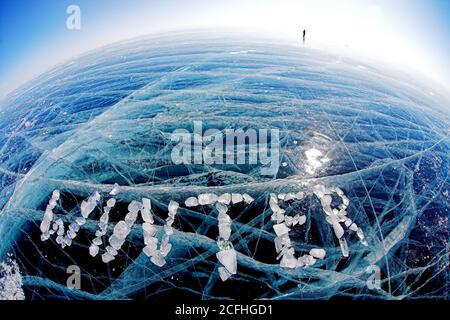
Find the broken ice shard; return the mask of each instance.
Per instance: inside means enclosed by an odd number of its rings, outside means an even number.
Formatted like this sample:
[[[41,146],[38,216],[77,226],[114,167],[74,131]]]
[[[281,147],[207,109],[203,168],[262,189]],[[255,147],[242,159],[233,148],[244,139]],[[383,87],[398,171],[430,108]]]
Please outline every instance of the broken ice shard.
[[[199,204],[198,199],[195,197],[188,197],[190,198],[186,199],[185,204],[187,207],[191,207],[198,206]]]
[[[311,266],[315,264],[316,263],[316,259],[312,256],[308,254],[302,257],[303,262],[305,266]]]
[[[348,257],[349,255],[349,251],[347,243],[345,239],[346,238],[341,238],[340,237],[339,242],[341,248],[342,254],[344,257]]]
[[[292,253],[287,253],[285,254],[284,254],[280,262],[280,266],[284,268],[292,268],[292,269],[296,268],[297,264],[297,260]]]
[[[225,205],[219,202],[217,202],[215,206],[219,213],[219,214],[223,213],[222,214],[227,212],[228,211],[228,207]]]
[[[219,267],[218,269],[219,275],[222,281],[226,281],[232,274],[225,268],[223,267]]]
[[[112,190],[111,190],[109,194],[112,196],[114,196],[118,194],[119,192],[119,185],[116,183],[115,183]]]
[[[273,228],[278,237],[288,233],[290,230],[286,225],[285,223],[281,223],[273,226]]]
[[[157,229],[153,224],[146,222],[141,226],[143,227],[144,237],[147,236],[151,236],[151,237],[155,235],[157,231]]]
[[[50,199],[46,209],[44,215],[43,219],[40,225],[40,229],[42,233],[41,239],[48,240],[49,236],[48,232],[50,227],[51,222],[53,219],[53,211],[52,211],[56,206],[58,199],[59,201],[60,195],[60,191],[56,189],[52,193],[51,199]]]
[[[111,208],[115,206],[116,200],[117,199],[111,198],[107,200],[107,203],[106,203],[109,208]]]
[[[231,201],[233,204],[237,204],[243,201],[243,196],[240,194],[236,193],[232,193],[231,196]]]
[[[150,223],[154,223],[154,221],[153,217],[151,213],[151,203],[150,199],[144,198],[142,200],[142,206],[143,206],[141,210],[141,216],[144,222]]]
[[[326,251],[324,249],[318,248],[313,248],[315,249],[311,249],[309,253],[312,257],[319,259],[324,259],[325,255],[326,255]]]
[[[107,252],[103,254],[102,255],[102,260],[104,263],[108,263],[116,258],[109,253]]]
[[[222,194],[222,195],[218,197],[217,201],[223,204],[227,205],[231,203],[231,194],[229,193],[226,193]]]
[[[232,274],[236,274],[237,272],[237,258],[236,251],[233,249],[229,249],[227,250],[223,250],[216,253],[216,255],[220,263]]]
[[[176,202],[171,200],[169,203],[168,208],[169,215],[170,214],[175,213],[178,209],[179,208],[179,204]]]
[[[88,218],[89,214],[93,211],[97,204],[97,201],[100,200],[100,194],[97,192],[94,193],[94,194],[90,196],[87,200],[83,200],[80,205],[80,209],[82,217],[86,219]]]
[[[216,202],[218,198],[217,195],[210,193],[206,193],[204,194],[200,194],[198,197],[198,201],[200,205],[207,205],[212,204]]]
[[[244,195],[243,193],[243,201],[247,204],[249,204],[253,202],[254,200],[254,198],[249,195],[245,193]]]
[[[98,254],[99,250],[99,247],[97,245],[93,244],[89,247],[89,254],[93,257],[94,257]]]
[[[144,247],[143,252],[146,256],[151,257],[157,253],[158,252],[157,248],[157,244],[155,243],[151,243],[151,244]]]
[[[156,266],[160,267],[164,266],[166,262],[164,258],[159,251],[156,251],[151,257],[150,259],[152,263],[154,263]]]
[[[130,231],[130,230],[129,226],[124,222],[126,221],[119,221],[114,228],[114,235],[121,239],[125,239]]]
[[[128,211],[131,213],[135,213],[137,214],[142,208],[142,203],[138,201],[134,200],[133,201],[132,200],[128,206]]]
[[[108,240],[109,243],[114,249],[119,250],[122,246],[125,240],[123,238],[119,238],[116,234],[113,234]]]

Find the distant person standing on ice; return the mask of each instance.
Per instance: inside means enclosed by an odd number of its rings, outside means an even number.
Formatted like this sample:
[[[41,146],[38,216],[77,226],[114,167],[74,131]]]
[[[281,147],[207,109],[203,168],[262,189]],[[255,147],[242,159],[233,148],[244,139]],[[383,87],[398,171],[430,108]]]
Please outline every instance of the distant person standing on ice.
[[[307,30],[303,30],[303,43],[305,43],[306,31]]]

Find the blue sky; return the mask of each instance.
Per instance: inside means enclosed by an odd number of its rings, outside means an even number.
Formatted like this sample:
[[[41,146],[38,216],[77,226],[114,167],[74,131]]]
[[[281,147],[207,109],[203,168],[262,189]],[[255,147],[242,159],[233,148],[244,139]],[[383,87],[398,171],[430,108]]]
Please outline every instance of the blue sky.
[[[361,52],[394,63],[399,63],[439,82],[448,89],[450,78],[450,0],[273,0],[229,0],[225,1],[203,0],[180,1],[170,0],[69,0],[0,0],[0,97],[53,66],[80,54],[109,43],[147,34],[175,30],[223,28],[228,29],[257,31],[272,36],[288,39],[298,39],[300,28],[306,28],[311,38],[311,44],[331,44],[349,47],[356,52]],[[71,31],[66,28],[67,8],[71,3],[81,7],[81,30]]]

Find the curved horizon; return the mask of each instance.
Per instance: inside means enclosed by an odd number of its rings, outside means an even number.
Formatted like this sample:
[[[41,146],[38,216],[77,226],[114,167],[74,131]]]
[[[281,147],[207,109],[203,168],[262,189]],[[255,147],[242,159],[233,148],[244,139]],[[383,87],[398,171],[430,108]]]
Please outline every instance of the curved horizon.
[[[148,35],[162,34],[168,32],[189,32],[189,30],[228,29],[232,28],[242,33],[250,30],[282,40],[295,41],[300,39],[300,30],[307,29],[307,46],[325,46],[346,49],[352,54],[388,62],[393,65],[400,64],[402,69],[410,68],[414,74],[426,77],[438,83],[448,94],[450,75],[450,42],[447,37],[450,26],[450,3],[444,0],[420,1],[394,1],[376,0],[364,2],[349,0],[336,3],[328,0],[314,1],[234,1],[220,4],[199,0],[181,4],[171,1],[152,1],[136,0],[128,4],[117,1],[98,1],[94,3],[84,0],[76,1],[81,9],[81,30],[67,30],[65,24],[68,15],[65,10],[72,2],[62,1],[56,4],[52,0],[26,2],[2,3],[0,26],[0,40],[4,49],[0,54],[0,98],[55,66],[90,51],[122,41]]]
[[[430,78],[418,80],[417,76],[421,75],[419,71],[415,70],[411,70],[405,65],[399,66],[379,58],[367,57],[349,52],[347,47],[334,46],[321,43],[314,43],[314,45],[303,46],[297,41],[293,41],[288,38],[280,38],[263,35],[255,31],[248,31],[244,33],[235,30],[222,28],[214,30],[197,29],[185,30],[174,30],[142,35],[101,45],[97,47],[67,58],[62,61],[50,66],[45,70],[40,73],[35,75],[21,84],[7,92],[4,96],[0,96],[0,103],[4,102],[9,98],[24,89],[32,83],[39,80],[52,72],[66,65],[78,60],[95,54],[104,49],[113,48],[132,42],[136,42],[142,40],[165,38],[171,42],[177,37],[183,37],[179,40],[187,41],[206,40],[209,38],[219,39],[223,40],[227,39],[237,41],[239,40],[260,41],[273,45],[283,45],[303,50],[315,50],[332,56],[336,56],[337,60],[344,59],[359,63],[362,68],[365,65],[373,68],[380,69],[381,73],[397,81],[405,81],[410,84],[416,85],[428,90],[423,94],[444,100],[450,102],[450,92],[441,84]],[[426,82],[432,81],[432,84]]]

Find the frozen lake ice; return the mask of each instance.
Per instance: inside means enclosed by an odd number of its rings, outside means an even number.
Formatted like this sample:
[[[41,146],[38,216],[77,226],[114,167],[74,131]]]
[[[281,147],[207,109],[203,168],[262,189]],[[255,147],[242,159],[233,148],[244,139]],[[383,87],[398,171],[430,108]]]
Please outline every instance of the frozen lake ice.
[[[0,112],[0,262],[11,253],[21,270],[25,295],[29,299],[62,298],[111,299],[116,298],[156,299],[167,297],[286,299],[327,299],[334,296],[357,298],[400,298],[449,297],[448,249],[449,231],[449,102],[436,93],[432,96],[416,81],[377,66],[362,63],[317,50],[259,40],[240,40],[223,37],[164,37],[160,36],[128,41],[101,49],[54,68],[16,91],[1,103]],[[204,130],[233,128],[278,129],[280,133],[280,166],[273,176],[263,175],[259,164],[174,164],[171,160],[171,132],[181,128],[192,132],[193,121],[202,121]],[[106,200],[113,196],[105,237],[110,237],[119,221],[126,219],[128,205],[134,200],[150,199],[156,225],[164,225],[171,200],[180,203],[170,237],[171,247],[161,267],[151,262],[145,252],[140,217],[129,231],[122,223],[116,233],[129,235],[110,263],[103,263],[101,255],[111,258],[109,250],[92,257],[89,252]],[[312,264],[306,268],[282,268],[276,258],[274,223],[269,203],[271,193],[289,195],[291,201],[277,201],[285,217],[305,216],[306,220],[292,227],[288,236],[296,253],[305,256],[302,263]],[[40,226],[54,190],[61,190],[51,214],[67,226],[80,216],[82,200],[86,219],[69,247],[62,249],[54,237],[42,243]],[[217,200],[229,202],[227,214],[232,220],[230,239],[237,254],[237,273],[231,276],[217,259],[218,209],[212,205]],[[339,188],[347,198],[347,212],[352,221],[340,230],[335,220],[339,213],[334,211],[326,221],[322,204],[339,205],[340,199],[313,188],[318,185]],[[66,268],[71,265],[81,266],[82,290],[68,290]],[[380,288],[371,290],[367,285],[372,265],[381,269]],[[361,245],[356,230],[362,229],[369,246]],[[221,253],[221,259],[234,271],[229,255]],[[87,201],[97,191],[104,202]],[[227,199],[213,196],[227,193],[236,195]],[[248,194],[253,199],[238,198],[242,194]],[[293,265],[293,259],[285,259],[284,264]],[[345,231],[343,239],[335,237]]]

